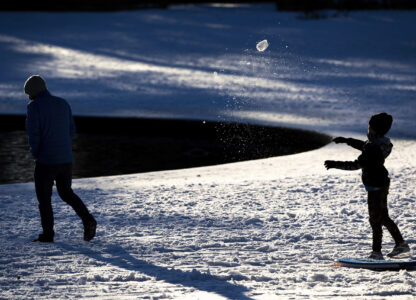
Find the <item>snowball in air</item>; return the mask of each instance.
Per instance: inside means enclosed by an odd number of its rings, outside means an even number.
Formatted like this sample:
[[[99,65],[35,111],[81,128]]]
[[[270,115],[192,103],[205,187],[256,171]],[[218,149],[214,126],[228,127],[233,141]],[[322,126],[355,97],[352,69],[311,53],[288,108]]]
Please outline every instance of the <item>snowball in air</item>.
[[[261,52],[265,51],[268,47],[269,45],[267,40],[263,40],[263,41],[258,42],[256,46],[257,50]]]

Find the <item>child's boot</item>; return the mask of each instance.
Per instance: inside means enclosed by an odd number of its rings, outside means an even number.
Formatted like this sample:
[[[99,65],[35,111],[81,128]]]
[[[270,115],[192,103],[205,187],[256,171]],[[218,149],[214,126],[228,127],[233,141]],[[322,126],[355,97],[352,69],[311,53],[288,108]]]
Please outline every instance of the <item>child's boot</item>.
[[[386,256],[390,257],[394,257],[403,253],[409,252],[410,250],[410,249],[409,245],[405,242],[403,241],[395,246],[393,250]]]
[[[381,252],[373,251],[372,252],[369,257],[369,259],[380,260],[384,260],[384,258]]]

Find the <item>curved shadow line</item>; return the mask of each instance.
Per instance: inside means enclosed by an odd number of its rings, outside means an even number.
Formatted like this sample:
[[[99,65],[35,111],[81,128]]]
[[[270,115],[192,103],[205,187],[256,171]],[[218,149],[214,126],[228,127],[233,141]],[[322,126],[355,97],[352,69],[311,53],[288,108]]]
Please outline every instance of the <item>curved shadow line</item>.
[[[199,290],[218,294],[229,299],[253,300],[243,293],[250,291],[247,287],[230,283],[224,278],[206,273],[202,273],[196,270],[188,271],[184,271],[176,269],[158,266],[143,260],[137,259],[120,246],[115,244],[108,244],[105,253],[96,252],[92,249],[80,247],[76,248],[70,245],[60,242],[55,242],[55,245],[67,251],[76,252],[94,259],[126,270],[139,272],[152,277],[159,281],[164,281],[171,284],[180,284],[184,286],[195,288]],[[103,254],[110,255],[110,257],[105,257]]]

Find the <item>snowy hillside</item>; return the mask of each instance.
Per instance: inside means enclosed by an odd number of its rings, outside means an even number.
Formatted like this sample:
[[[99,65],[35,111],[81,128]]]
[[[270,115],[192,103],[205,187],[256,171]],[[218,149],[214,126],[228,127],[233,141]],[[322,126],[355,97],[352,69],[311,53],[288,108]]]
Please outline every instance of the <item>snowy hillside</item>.
[[[50,89],[57,94],[66,94],[75,114],[147,116],[173,117],[177,118],[240,119],[332,131],[334,125],[344,130],[366,125],[369,113],[380,110],[380,105],[396,117],[395,135],[412,135],[407,128],[413,120],[416,110],[416,105],[406,105],[414,102],[415,63],[414,12],[358,12],[346,17],[307,21],[298,19],[297,14],[276,12],[273,6],[258,6],[223,8],[204,6],[174,7],[168,10],[158,10],[94,14],[90,13],[1,13],[0,25],[0,45],[3,69],[0,75],[0,112],[24,113],[26,101],[22,99],[22,85],[28,74],[41,73],[47,78]],[[266,52],[257,52],[256,43],[266,38],[270,44]]]
[[[43,74],[52,93],[66,97],[77,115],[154,116],[208,120],[238,120],[311,129],[334,135],[350,135],[364,139],[369,115],[387,110],[395,119],[391,133],[394,149],[386,163],[392,182],[389,200],[390,212],[413,249],[415,244],[416,178],[416,71],[416,12],[395,11],[357,12],[344,17],[305,21],[298,19],[296,14],[276,12],[271,5],[231,7],[189,6],[160,10],[108,13],[0,13],[0,113],[25,113],[26,100],[22,92],[23,81],[32,73]],[[325,159],[354,160],[359,152],[344,146],[332,144],[314,151],[288,156],[208,167],[122,176],[76,180],[73,187],[99,221],[97,238],[90,243],[82,242],[82,225],[74,213],[54,194],[56,242],[48,245],[29,242],[39,233],[40,223],[33,184],[0,185],[0,261],[0,299],[230,299],[331,298],[387,298],[412,299],[416,294],[416,272],[376,272],[333,267],[334,260],[341,256],[367,256],[372,245],[365,193],[358,172],[326,171],[322,164]],[[390,236],[385,233],[383,252],[389,251],[394,246]],[[266,39],[270,45],[263,53],[256,50],[256,43]]]

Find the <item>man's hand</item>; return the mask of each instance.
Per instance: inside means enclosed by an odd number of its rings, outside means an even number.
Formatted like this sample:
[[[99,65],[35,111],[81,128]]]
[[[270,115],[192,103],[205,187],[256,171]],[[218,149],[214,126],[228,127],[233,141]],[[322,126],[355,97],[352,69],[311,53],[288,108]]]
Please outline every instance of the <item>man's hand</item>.
[[[337,162],[336,161],[328,160],[324,162],[324,164],[326,168],[327,169],[336,168],[337,164]]]
[[[347,141],[347,139],[343,137],[337,137],[333,139],[333,143],[334,142],[337,144],[342,143],[346,143]]]

